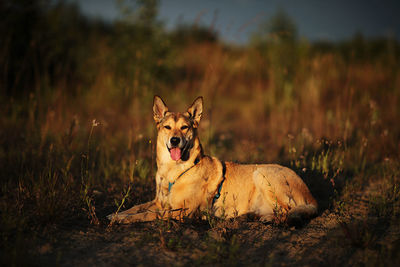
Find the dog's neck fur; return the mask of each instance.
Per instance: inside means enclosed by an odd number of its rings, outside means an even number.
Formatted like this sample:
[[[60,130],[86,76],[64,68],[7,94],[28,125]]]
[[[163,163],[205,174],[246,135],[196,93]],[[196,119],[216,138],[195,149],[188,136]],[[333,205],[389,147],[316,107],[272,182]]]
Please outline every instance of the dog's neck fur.
[[[203,148],[197,135],[189,142],[192,142],[188,144],[188,149],[183,153],[189,153],[187,160],[180,160],[176,161],[172,160],[169,152],[166,146],[164,141],[159,137],[157,139],[157,156],[156,160],[157,164],[157,174],[166,179],[170,182],[174,182],[175,179],[184,171],[190,168],[197,163],[194,162],[201,160],[204,156]]]

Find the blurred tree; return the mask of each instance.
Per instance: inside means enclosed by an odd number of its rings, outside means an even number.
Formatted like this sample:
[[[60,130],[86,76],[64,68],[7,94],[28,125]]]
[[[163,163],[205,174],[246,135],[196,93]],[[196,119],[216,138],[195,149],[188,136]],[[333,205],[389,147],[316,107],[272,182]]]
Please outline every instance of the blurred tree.
[[[68,85],[76,84],[81,78],[80,66],[90,55],[90,50],[87,44],[90,33],[97,23],[90,21],[83,16],[75,4],[68,4],[63,1],[40,0],[36,1],[28,0],[5,0],[0,3],[0,15],[2,19],[0,26],[0,35],[2,36],[0,44],[0,83],[2,92],[6,95],[21,96],[33,91],[50,89],[62,83],[72,91],[73,87]]]
[[[158,0],[137,0],[131,1],[121,0],[117,0],[117,6],[121,14],[121,18],[116,21],[113,26],[115,31],[110,43],[114,51],[110,60],[112,63],[112,68],[115,73],[117,86],[129,100],[133,94],[152,94],[153,90],[157,87],[157,82],[161,82],[169,78],[169,73],[168,69],[173,65],[168,59],[170,48],[170,44],[169,39],[164,30],[161,22],[157,20]]]
[[[61,90],[67,90],[74,94],[77,88],[87,88],[98,79],[100,73],[112,78],[114,87],[110,87],[114,94],[128,96],[135,92],[141,92],[154,87],[156,82],[162,81],[169,77],[168,72],[171,61],[167,60],[169,53],[169,39],[166,35],[161,24],[157,19],[158,0],[116,1],[122,14],[121,19],[109,24],[99,20],[89,19],[83,15],[76,4],[60,0],[5,0],[0,2],[0,14],[2,18],[0,25],[0,85],[1,95],[16,96],[25,96],[32,92],[40,93],[57,88]]]
[[[291,18],[283,9],[279,9],[275,15],[265,22],[260,24],[259,29],[253,37],[253,41],[257,43],[269,43],[274,42],[279,43],[296,42],[298,37],[297,28],[294,22]]]
[[[153,27],[157,22],[156,17],[158,12],[158,8],[159,0],[116,0],[117,6],[124,22],[127,23],[138,25],[145,27]]]
[[[191,42],[195,43],[210,42],[216,42],[218,39],[218,34],[214,31],[208,27],[195,25],[190,25],[180,24],[171,34],[171,38],[175,45],[182,46],[187,44]]]
[[[297,29],[296,25],[283,9],[279,9],[275,15],[265,22],[260,24],[258,31],[252,35],[252,43],[260,53],[268,62],[269,69],[267,70],[274,90],[277,101],[281,101],[283,98],[290,99],[293,94],[293,81],[296,67],[298,60],[299,49]]]
[[[31,48],[33,44],[34,34],[34,28],[39,20],[42,16],[40,1],[16,0],[6,0],[0,2],[0,14],[1,18],[0,29],[0,77],[0,84],[2,92],[8,95],[14,93],[19,86],[27,86],[34,78],[34,72],[29,66],[31,52]]]

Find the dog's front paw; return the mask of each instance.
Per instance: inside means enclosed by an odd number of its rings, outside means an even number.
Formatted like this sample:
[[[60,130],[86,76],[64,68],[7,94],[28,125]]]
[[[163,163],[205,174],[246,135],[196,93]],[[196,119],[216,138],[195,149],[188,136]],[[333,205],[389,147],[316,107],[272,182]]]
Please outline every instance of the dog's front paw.
[[[116,213],[112,213],[105,217],[109,220],[113,222],[121,222],[129,216],[125,214]]]

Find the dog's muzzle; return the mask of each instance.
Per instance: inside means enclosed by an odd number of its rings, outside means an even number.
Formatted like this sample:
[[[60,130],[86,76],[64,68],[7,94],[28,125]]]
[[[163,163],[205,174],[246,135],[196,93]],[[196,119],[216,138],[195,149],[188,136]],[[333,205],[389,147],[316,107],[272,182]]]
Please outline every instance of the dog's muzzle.
[[[184,139],[183,139],[179,137],[172,137],[169,141],[167,146],[168,150],[170,153],[171,159],[176,161],[181,159],[183,152],[185,148],[185,144]]]

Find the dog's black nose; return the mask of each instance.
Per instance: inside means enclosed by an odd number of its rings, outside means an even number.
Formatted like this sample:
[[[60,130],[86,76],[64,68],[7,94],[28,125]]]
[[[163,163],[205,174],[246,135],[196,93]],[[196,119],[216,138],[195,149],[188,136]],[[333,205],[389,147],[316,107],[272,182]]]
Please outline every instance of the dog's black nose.
[[[178,137],[172,137],[170,140],[171,145],[175,147],[180,143],[180,138]]]

